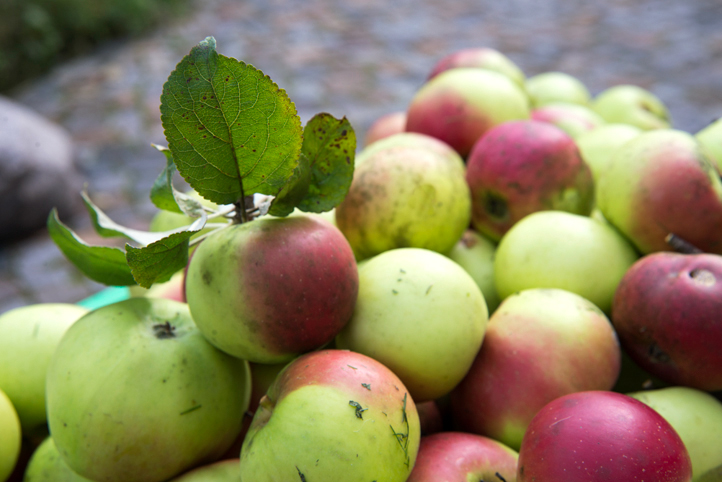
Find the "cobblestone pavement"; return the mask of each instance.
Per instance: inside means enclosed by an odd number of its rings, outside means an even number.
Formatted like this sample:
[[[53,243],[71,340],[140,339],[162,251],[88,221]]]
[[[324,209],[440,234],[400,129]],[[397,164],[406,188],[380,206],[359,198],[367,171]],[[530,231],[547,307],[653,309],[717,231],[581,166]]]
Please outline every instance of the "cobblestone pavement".
[[[13,91],[10,96],[63,125],[71,134],[78,148],[78,160],[94,200],[118,222],[144,227],[154,212],[147,195],[150,185],[163,166],[164,158],[150,147],[150,143],[166,144],[159,121],[159,95],[167,75],[192,46],[210,34],[216,38],[219,52],[254,64],[284,88],[295,102],[304,122],[321,110],[349,118],[360,137],[375,118],[392,111],[404,109],[438,57],[461,48],[477,46],[495,47],[516,62],[528,76],[551,70],[561,70],[580,78],[594,94],[617,83],[633,83],[652,90],[669,106],[676,127],[693,133],[722,113],[722,3],[718,0],[611,0],[603,3],[578,0],[437,1],[417,0],[335,2],[331,0],[198,0],[194,14],[171,22],[143,38],[116,42],[89,56],[63,64],[48,75]],[[103,288],[85,279],[65,260],[44,232],[34,237],[0,249],[0,313],[16,306],[37,302],[75,302]],[[65,221],[84,233],[89,233],[85,216]]]

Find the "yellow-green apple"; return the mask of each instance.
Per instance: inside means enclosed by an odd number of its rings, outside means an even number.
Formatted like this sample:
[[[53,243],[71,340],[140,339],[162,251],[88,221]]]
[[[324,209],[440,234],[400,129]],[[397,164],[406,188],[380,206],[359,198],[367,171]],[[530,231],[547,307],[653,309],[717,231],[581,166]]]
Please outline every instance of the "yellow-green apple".
[[[456,429],[490,437],[515,449],[519,448],[528,425],[536,413],[546,404],[556,398],[571,393],[588,390],[610,390],[619,376],[621,352],[618,340],[608,319],[594,304],[575,294],[561,289],[529,289],[506,298],[490,318],[485,339],[471,368],[463,380],[451,393],[451,411]]]
[[[404,132],[406,125],[406,111],[396,111],[384,115],[376,119],[370,126],[366,132],[364,140],[364,146],[367,146],[379,140],[398,133]]]
[[[23,482],[92,482],[91,479],[86,478],[78,474],[71,469],[60,455],[54,442],[52,437],[46,437],[33,453],[29,461],[24,474]]]
[[[19,458],[21,447],[21,424],[17,413],[9,397],[0,388],[0,481],[4,481],[8,479],[13,472]]]
[[[381,362],[399,376],[417,403],[438,398],[450,392],[462,379],[471,365],[482,342],[488,317],[487,309],[482,292],[468,273],[455,262],[437,252],[416,248],[401,248],[385,252],[370,259],[359,269],[359,295],[353,317],[336,338],[336,347],[362,353]]]
[[[680,437],[664,418],[647,405],[627,395],[605,391],[585,391],[560,397],[543,407],[533,419],[525,436],[519,454],[517,482],[539,481],[590,482],[610,481],[687,482],[692,481],[692,468],[689,455]]]
[[[555,125],[567,133],[575,139],[584,133],[597,128],[605,124],[605,120],[598,115],[589,107],[579,104],[558,101],[542,105],[533,109],[531,113],[531,119],[542,122],[546,122]]]
[[[69,327],[82,316],[87,313],[88,309],[69,303],[40,303],[20,307],[7,311],[0,316],[0,387],[11,400],[20,420],[23,433],[29,435],[38,432],[46,431],[46,394],[45,387],[47,370],[52,356],[60,340]]]
[[[505,75],[521,87],[524,87],[525,75],[519,67],[505,55],[495,49],[487,47],[478,47],[474,48],[468,48],[455,51],[441,58],[434,66],[428,77],[429,80],[444,71],[454,68],[462,68],[466,67],[487,69]]]
[[[369,146],[365,146],[355,157],[355,166],[358,167],[366,159],[374,156],[379,151],[385,150],[394,147],[414,147],[420,149],[430,150],[442,156],[452,158],[460,158],[457,152],[446,143],[429,135],[412,132],[402,132],[391,135],[376,142]]]
[[[358,290],[358,274],[352,250],[342,233],[333,225],[317,216],[295,216],[284,218],[263,217],[246,223],[234,225],[209,236],[198,246],[189,263],[186,275],[186,299],[195,322],[199,329],[212,344],[231,355],[259,363],[280,363],[322,346],[332,340],[351,317]]]
[[[592,302],[606,313],[610,311],[615,289],[627,269],[638,259],[638,255],[628,241],[609,225],[588,217],[560,211],[541,211],[527,216],[514,225],[501,240],[497,248],[494,264],[494,274],[497,291],[502,299],[521,290],[540,287],[564,289],[576,293]]]
[[[111,304],[92,311],[75,322],[65,333],[52,357],[47,376],[47,407],[50,432],[60,454],[71,469],[84,477],[99,481],[161,482],[197,465],[216,460],[227,450],[239,433],[250,395],[250,371],[247,361],[229,356],[208,343],[194,324],[186,304],[166,299],[138,297]]]
[[[722,172],[722,116],[712,122],[704,128],[697,132],[695,136],[698,142],[704,146],[709,156],[716,164],[719,171]]]
[[[239,463],[239,458],[235,458],[220,461],[198,467],[171,480],[170,482],[241,482]]]
[[[667,108],[659,98],[647,89],[634,85],[623,84],[611,87],[598,94],[592,101],[592,109],[609,123],[621,123],[633,125],[643,130],[666,128],[671,126],[670,116]]]
[[[665,418],[678,434],[684,443],[690,455],[694,481],[711,480],[714,475],[719,481],[722,474],[722,418],[722,403],[710,394],[703,391],[687,387],[676,386],[652,390],[640,391],[628,394],[632,397],[641,401],[652,408]]]
[[[657,251],[671,250],[665,239],[672,233],[682,238],[703,251],[722,254],[722,180],[715,166],[692,135],[676,129],[658,129],[644,132],[615,151],[605,173],[600,179],[597,192],[597,204],[607,220],[631,240],[639,251],[645,254]]]
[[[621,280],[614,296],[612,311],[612,320],[623,346],[633,360],[648,372],[670,383],[694,387],[708,391],[722,390],[722,325],[719,320],[722,309],[722,256],[711,254],[684,254],[665,252],[658,252],[643,257],[633,264]]]
[[[363,159],[356,167],[352,183],[345,198],[336,208],[336,224],[348,240],[357,259],[361,260],[391,249],[407,247],[423,248],[445,253],[455,245],[469,225],[471,214],[471,197],[464,176],[465,168],[462,158],[438,141],[431,146],[427,135],[413,137],[398,135],[404,140],[398,141],[394,135],[368,147],[373,151],[368,155],[360,154]],[[375,146],[382,143],[390,146],[385,148]],[[420,142],[411,144],[414,139]]]
[[[466,270],[474,280],[484,296],[488,311],[491,314],[498,306],[500,301],[494,282],[493,268],[496,245],[490,240],[472,229],[468,229],[457,243],[446,255]]]
[[[467,160],[466,180],[470,189],[472,201],[472,224],[477,231],[497,242],[518,221],[531,213],[544,210],[559,210],[585,215],[590,213],[594,204],[594,185],[591,171],[581,157],[573,138],[553,124],[532,120],[509,121],[492,128],[476,143]]]
[[[497,72],[481,68],[462,67],[446,70],[426,82],[414,95],[407,110],[407,131],[423,133],[444,141],[457,151],[462,157],[466,157],[475,143],[487,130],[496,125],[510,120],[527,119],[530,115],[527,95],[520,86],[504,75]]]
[[[407,482],[473,481],[506,482],[515,482],[516,476],[518,453],[501,443],[487,437],[461,432],[444,432],[422,437],[417,462]]]
[[[579,135],[575,140],[583,160],[590,168],[594,178],[595,184],[599,182],[600,177],[610,163],[613,152],[628,141],[634,138],[642,132],[642,130],[632,125],[615,123],[617,124],[605,124]]]
[[[577,78],[567,73],[554,71],[540,73],[526,79],[525,88],[533,108],[547,104],[557,102],[565,102],[589,106],[591,99],[591,95],[587,87]]]
[[[303,355],[289,363],[278,376],[261,401],[241,451],[241,480],[257,482],[296,481],[322,481],[367,482],[372,481],[405,482],[416,460],[420,440],[419,417],[413,400],[401,380],[388,367],[360,353],[334,349],[317,351]]]

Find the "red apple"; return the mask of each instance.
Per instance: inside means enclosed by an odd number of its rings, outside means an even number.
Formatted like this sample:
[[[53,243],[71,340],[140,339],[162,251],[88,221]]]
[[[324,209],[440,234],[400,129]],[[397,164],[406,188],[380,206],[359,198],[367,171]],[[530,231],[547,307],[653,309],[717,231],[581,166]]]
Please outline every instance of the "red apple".
[[[592,172],[583,160],[573,139],[561,129],[549,123],[530,120],[521,120],[503,123],[491,129],[476,143],[467,160],[466,179],[472,195],[472,224],[481,233],[497,241],[520,219],[534,212],[544,210],[560,210],[588,216],[594,204],[594,187]]]
[[[522,70],[506,56],[497,50],[486,47],[477,47],[458,50],[443,57],[436,63],[428,77],[429,80],[442,72],[454,68],[462,68],[467,67],[478,68],[482,68],[498,72],[508,77],[520,86],[524,88],[525,80],[525,76]]]
[[[633,360],[648,372],[672,384],[684,385],[708,391],[722,390],[722,272],[722,256],[711,254],[693,254],[687,255],[669,252],[660,252],[648,255],[635,262],[622,278],[615,293],[612,309],[612,320],[623,346]]]
[[[573,293],[557,289],[531,289],[522,291],[505,299],[490,318],[485,339],[471,368],[464,379],[451,393],[451,409],[456,429],[487,436],[518,450],[528,425],[538,410],[553,399],[570,393],[587,390],[607,390],[613,387],[620,370],[620,349],[611,324],[603,313],[589,301]]]
[[[406,123],[406,111],[401,111],[399,112],[394,112],[381,116],[373,122],[367,131],[364,141],[364,145],[367,146],[376,141],[405,131]]]
[[[518,453],[499,442],[483,436],[460,432],[442,432],[436,434],[422,437],[417,462],[407,481],[408,482],[476,481],[503,482],[515,482],[516,476]]]
[[[490,70],[478,68],[454,68],[443,72],[426,82],[415,94],[407,111],[407,131],[425,134],[438,138],[451,146],[463,157],[467,156],[478,139],[492,127],[506,121],[529,118],[529,101],[522,88],[504,75]]]
[[[517,480],[521,482],[529,481],[542,482],[596,482],[606,481],[687,482],[692,481],[692,469],[689,454],[678,434],[664,418],[645,404],[631,397],[614,392],[600,391],[588,391],[571,394],[557,399],[544,406],[533,419],[523,440],[519,453]]]
[[[419,403],[416,405],[420,421],[420,428],[422,436],[429,435],[443,431],[444,427],[443,415],[439,406],[435,400],[430,400]]]
[[[198,327],[212,344],[231,355],[257,363],[280,363],[322,346],[331,340],[351,318],[358,291],[358,274],[352,250],[342,233],[333,225],[317,216],[299,216],[284,218],[263,218],[229,227],[210,235],[196,249],[188,266],[186,278],[186,298],[193,317]]]

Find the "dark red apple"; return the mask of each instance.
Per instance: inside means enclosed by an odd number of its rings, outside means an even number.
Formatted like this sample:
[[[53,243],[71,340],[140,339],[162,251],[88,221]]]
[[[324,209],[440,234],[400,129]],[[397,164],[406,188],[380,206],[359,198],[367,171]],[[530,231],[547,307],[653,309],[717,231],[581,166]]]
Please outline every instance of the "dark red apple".
[[[722,390],[722,300],[722,256],[713,254],[683,254],[668,252],[658,252],[646,256],[635,262],[622,278],[615,293],[612,309],[612,320],[623,347],[632,359],[648,372],[670,383],[688,386],[708,391]]]
[[[474,146],[467,160],[466,178],[472,195],[472,224],[481,233],[497,241],[520,219],[534,212],[544,210],[560,210],[588,216],[594,204],[594,183],[591,171],[583,160],[573,139],[561,129],[549,123],[530,120],[521,120],[503,123],[489,130]]]
[[[588,391],[575,393],[558,398],[543,407],[533,419],[524,437],[519,454],[517,482],[596,482],[606,481],[687,482],[692,481],[692,469],[690,457],[680,437],[664,418],[645,404],[631,397],[614,392],[602,391]]]
[[[406,482],[478,481],[491,482],[515,482],[516,476],[518,453],[499,442],[483,436],[460,432],[442,432],[422,437],[416,464]]]

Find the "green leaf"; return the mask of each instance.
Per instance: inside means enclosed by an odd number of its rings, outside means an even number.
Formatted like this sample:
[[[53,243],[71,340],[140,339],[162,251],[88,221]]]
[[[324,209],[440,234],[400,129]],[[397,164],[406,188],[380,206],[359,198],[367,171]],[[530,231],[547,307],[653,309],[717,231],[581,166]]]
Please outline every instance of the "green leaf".
[[[174,233],[169,236],[142,248],[136,248],[130,245],[126,245],[126,255],[127,263],[135,280],[141,287],[149,288],[153,283],[168,281],[172,275],[185,267],[188,263],[189,239],[196,231],[185,231],[178,233]]]
[[[161,95],[161,120],[169,147],[180,175],[203,197],[218,204],[233,204],[254,193],[275,195],[281,190],[297,165],[302,143],[302,129],[295,107],[285,92],[259,70],[248,64],[217,54],[214,38],[208,37],[193,48],[170,75]]]
[[[345,198],[352,181],[354,169],[354,155],[356,147],[356,138],[354,130],[349,122],[345,117],[339,120],[327,113],[321,113],[313,117],[305,126],[302,150],[302,155],[308,159],[311,167],[311,178],[307,193],[297,207],[303,211],[318,213],[331,210]]]
[[[97,282],[113,286],[126,286],[136,284],[126,260],[125,254],[121,249],[109,247],[90,246],[84,242],[69,228],[59,220],[56,209],[52,209],[47,222],[48,230],[51,238],[67,258],[83,273],[89,278]]]
[[[172,182],[172,178],[176,169],[172,154],[168,148],[153,144],[151,145],[164,154],[166,158],[166,165],[164,169],[155,181],[151,189],[150,198],[154,205],[160,209],[180,214],[185,214],[192,217],[200,217],[200,212],[204,210],[202,204],[188,195],[175,189]]]
[[[302,154],[291,178],[287,183],[279,194],[275,197],[271,203],[268,213],[274,216],[283,217],[287,216],[292,213],[295,208],[304,198],[307,194],[311,180],[311,167],[309,159]]]

